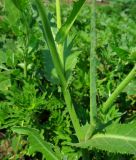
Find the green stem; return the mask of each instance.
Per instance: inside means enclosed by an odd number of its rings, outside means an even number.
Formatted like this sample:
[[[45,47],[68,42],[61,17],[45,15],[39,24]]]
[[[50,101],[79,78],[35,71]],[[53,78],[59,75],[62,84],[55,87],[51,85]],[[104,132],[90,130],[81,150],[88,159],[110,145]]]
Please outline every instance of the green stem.
[[[29,27],[28,22],[26,18],[26,16],[23,12],[22,14],[23,19],[25,26],[25,31],[24,44],[24,78],[27,78],[27,66],[28,64],[27,65],[28,57],[28,51],[29,37]]]
[[[118,86],[108,99],[103,105],[103,111],[105,112],[109,111],[108,110],[117,98],[118,96],[129,83],[135,76],[136,74],[136,64],[127,76]]]
[[[71,119],[75,130],[76,132],[77,137],[79,140],[80,142],[80,134],[81,136],[80,129],[80,125],[79,120],[76,114],[73,103],[72,102],[71,96],[69,90],[65,88],[64,87],[63,92],[64,97],[66,104],[66,105],[68,109],[70,116]]]
[[[27,33],[26,33],[24,41],[24,78],[27,78],[27,66],[28,52],[28,37]]]
[[[91,125],[95,126],[97,113],[96,106],[96,0],[92,0],[92,9],[91,24],[91,43],[90,58],[90,121]]]
[[[61,15],[60,4],[60,0],[56,0],[56,9],[57,23],[57,28],[60,29],[61,27]]]
[[[39,10],[43,25],[46,41],[50,50],[50,51],[54,65],[55,67],[59,78],[62,86],[62,89],[64,97],[70,116],[71,119],[75,130],[78,137],[79,139],[80,129],[80,124],[74,108],[68,88],[66,87],[67,85],[65,77],[63,73],[63,68],[60,61],[58,53],[56,47],[55,41],[53,37],[50,25],[47,17],[46,10],[46,9],[43,4],[40,0],[35,0],[38,10]]]
[[[57,21],[57,25],[58,31],[61,27],[61,13],[60,4],[60,0],[56,0],[56,13]],[[58,48],[59,57],[63,67],[64,69],[64,61],[63,48],[62,44],[60,44],[62,43],[58,44],[57,48]]]
[[[26,58],[24,58],[24,78],[27,78],[27,65]]]

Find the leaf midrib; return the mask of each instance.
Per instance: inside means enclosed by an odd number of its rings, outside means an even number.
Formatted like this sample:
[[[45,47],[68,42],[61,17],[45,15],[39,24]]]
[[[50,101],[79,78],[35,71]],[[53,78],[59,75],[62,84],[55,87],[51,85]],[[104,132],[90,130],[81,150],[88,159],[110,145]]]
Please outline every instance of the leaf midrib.
[[[54,156],[52,152],[48,151],[50,150],[46,148],[48,147],[45,147],[45,146],[36,136],[31,134],[31,136],[33,136],[39,143],[51,156],[53,156],[51,157],[55,159],[53,160],[57,160],[59,159],[55,157],[57,156]]]
[[[111,134],[99,134],[95,135],[93,138],[92,136],[92,140],[96,139],[100,139],[98,138],[102,139],[100,138],[109,139],[109,138],[112,139],[118,139],[127,141],[131,141],[136,142],[136,137],[132,137],[124,135],[122,136],[123,135]]]

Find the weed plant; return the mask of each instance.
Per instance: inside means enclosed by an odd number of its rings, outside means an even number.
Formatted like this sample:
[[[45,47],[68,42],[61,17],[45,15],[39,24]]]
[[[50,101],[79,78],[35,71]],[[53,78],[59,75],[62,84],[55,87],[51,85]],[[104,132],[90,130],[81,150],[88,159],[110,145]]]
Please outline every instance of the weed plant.
[[[2,158],[19,159],[24,159],[28,157],[51,160],[68,159],[81,159],[85,160],[90,159],[134,159],[136,152],[136,134],[135,107],[135,75],[136,71],[135,60],[135,25],[134,21],[135,17],[134,6],[131,8],[133,4],[126,8],[126,4],[120,3],[112,3],[108,6],[100,6],[96,7],[96,2],[93,0],[91,5],[86,5],[84,0],[79,0],[73,3],[73,8],[66,5],[61,11],[61,4],[59,0],[50,5],[42,2],[41,0],[26,1],[20,0],[6,0],[1,2],[1,6],[0,10],[1,18],[0,31],[1,35],[0,66],[0,132],[2,136],[1,147],[6,148],[7,152],[2,149]],[[10,141],[5,140],[3,136],[11,137]],[[27,135],[27,139],[21,136],[15,133]]]

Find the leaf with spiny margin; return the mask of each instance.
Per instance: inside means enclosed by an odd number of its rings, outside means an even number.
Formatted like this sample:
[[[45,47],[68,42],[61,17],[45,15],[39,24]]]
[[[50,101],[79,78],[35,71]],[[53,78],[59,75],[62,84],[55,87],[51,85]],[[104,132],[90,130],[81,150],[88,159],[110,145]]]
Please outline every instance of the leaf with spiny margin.
[[[80,52],[76,50],[74,51],[72,51],[73,45],[73,41],[75,40],[75,36],[73,39],[72,37],[72,40],[67,38],[66,42],[65,40],[64,51],[64,56],[65,66],[64,64],[65,71],[65,75],[67,82],[67,86],[71,84],[73,76],[73,70],[74,70],[78,60],[78,55],[79,57]],[[69,43],[67,42],[70,41]],[[69,44],[66,44],[67,43]]]
[[[46,77],[48,81],[52,82],[54,84],[59,84],[60,82],[58,77],[57,72],[54,66],[51,55],[49,50],[44,50],[42,51],[41,52],[41,61],[42,61],[44,66],[45,76]]]
[[[60,160],[61,158],[56,155],[56,154],[52,149],[51,144],[43,140],[37,130],[35,129],[24,127],[13,127],[12,130],[17,133],[21,134],[28,135],[29,140],[31,147],[31,152],[33,152],[33,153],[37,151],[42,153],[47,160]]]
[[[62,43],[64,42],[66,38],[68,33],[77,17],[82,7],[86,0],[79,0],[76,2],[74,2],[73,9],[70,15],[67,19],[65,23],[64,22],[64,26],[63,24],[62,26],[58,32],[56,36],[56,40],[58,43]]]
[[[131,123],[133,124],[114,124],[110,126],[109,126],[105,129],[104,133],[100,133],[96,134],[90,139],[85,142],[78,143],[76,144],[71,144],[74,146],[78,147],[91,149],[94,148],[107,151],[109,152],[125,154],[132,154],[136,155],[136,123]]]
[[[66,60],[65,67],[65,74],[67,82],[67,86],[70,85],[71,82],[73,77],[73,71],[77,63],[79,54],[81,53],[77,51],[78,52],[75,52],[69,55]]]

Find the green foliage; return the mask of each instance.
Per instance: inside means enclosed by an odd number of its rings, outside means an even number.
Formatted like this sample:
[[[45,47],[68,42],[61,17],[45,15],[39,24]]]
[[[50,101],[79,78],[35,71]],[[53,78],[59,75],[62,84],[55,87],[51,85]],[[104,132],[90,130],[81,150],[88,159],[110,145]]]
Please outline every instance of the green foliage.
[[[0,91],[4,91],[8,90],[9,87],[11,87],[10,75],[10,71],[6,71],[1,73],[0,74]],[[3,66],[3,68],[4,68],[4,67]]]
[[[36,113],[38,109],[45,105],[45,99],[44,101],[45,95],[44,93],[42,96],[37,96],[37,90],[36,90],[34,85],[31,85],[27,83],[25,83],[22,89],[17,89],[16,86],[12,86],[12,88],[8,91],[6,91],[6,99],[4,102],[0,102],[0,109],[1,113],[0,122],[0,127],[3,128],[11,127],[15,125],[27,124],[28,125],[33,120],[34,122],[34,117],[35,111]],[[32,126],[32,123],[31,124]]]
[[[28,7],[29,1],[30,0],[18,0],[18,1],[16,0],[12,0],[12,1],[17,8],[22,11]]]
[[[7,14],[7,16],[6,17],[8,22],[11,26],[15,24],[18,19],[20,15],[19,16],[19,12],[12,2],[11,0],[5,0],[5,11]],[[14,13],[13,11],[14,9]]]
[[[95,28],[95,16],[91,23],[93,29],[92,36],[96,28],[97,36],[91,37],[92,48],[97,54],[89,66],[90,58],[89,54],[90,46],[90,23],[91,11],[94,12],[88,4],[83,5],[85,1],[79,0],[70,5],[56,6],[60,9],[55,12],[54,2],[43,5],[42,1],[37,0],[33,1],[11,0],[13,1],[5,0],[0,5],[0,32],[1,36],[0,43],[0,138],[0,150],[4,159],[45,159],[53,159],[52,155],[59,159],[66,159],[70,160],[77,159],[126,159],[130,160],[135,159],[135,136],[135,119],[136,121],[135,110],[135,58],[136,29],[135,20],[135,2],[126,1],[120,2],[105,3],[96,7],[97,11],[96,27]],[[97,108],[96,112],[91,112],[95,105],[92,105],[91,110],[89,109],[90,97],[90,93],[94,98],[91,99],[96,102]],[[11,132],[12,126],[22,126],[14,128],[15,132],[28,136],[29,146],[26,138]],[[94,85],[90,88],[90,80],[93,80],[98,88],[94,94]],[[92,73],[96,70],[97,75],[95,80],[95,75],[91,74],[89,70],[91,65]],[[92,121],[92,116],[96,122],[92,125]],[[97,45],[95,46],[94,40],[96,37]],[[37,128],[41,134],[36,130],[31,128]],[[6,147],[7,140],[8,138],[8,143]]]
[[[136,80],[132,80],[134,81],[131,81],[131,84],[130,82],[126,88],[125,86],[124,92],[125,92],[129,95],[135,95],[136,93],[136,88],[133,87],[136,86]]]
[[[110,152],[125,154],[136,154],[136,140],[135,123],[131,123],[133,124],[117,124],[111,125],[107,127],[100,133],[95,134],[90,140],[86,140],[88,141],[82,143],[82,142],[78,144],[75,144],[75,146],[79,147],[92,149],[93,147],[99,149],[104,150]]]
[[[53,152],[51,144],[48,143],[41,138],[37,130],[31,129],[32,128],[19,127],[15,127],[14,126],[13,131],[18,133],[20,134],[24,134],[29,136],[29,140],[31,145],[31,153],[38,151],[43,153],[44,157],[49,160],[55,159],[53,160],[58,160],[61,158],[59,157],[54,153],[56,152]]]
[[[85,2],[85,0],[79,0],[76,2],[74,2],[73,10],[72,10],[70,15],[64,24],[60,29],[61,30],[57,33],[56,37],[56,41],[59,43],[60,43],[64,42],[68,34],[68,33],[70,30],[73,24],[77,17],[79,12],[80,12],[81,8]]]

